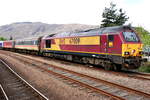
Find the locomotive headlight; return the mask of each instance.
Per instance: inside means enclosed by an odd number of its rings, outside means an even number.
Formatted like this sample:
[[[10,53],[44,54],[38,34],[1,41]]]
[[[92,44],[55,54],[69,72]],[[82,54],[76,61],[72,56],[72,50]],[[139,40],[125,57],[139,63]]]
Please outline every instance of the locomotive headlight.
[[[129,55],[131,53],[128,52],[124,52],[124,55]]]
[[[140,51],[139,54],[142,55],[145,53],[142,51]]]

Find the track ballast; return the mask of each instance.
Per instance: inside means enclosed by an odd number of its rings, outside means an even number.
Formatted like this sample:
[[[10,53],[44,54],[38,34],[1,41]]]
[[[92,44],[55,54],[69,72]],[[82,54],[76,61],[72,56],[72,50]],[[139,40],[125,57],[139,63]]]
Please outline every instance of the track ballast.
[[[0,59],[0,80],[1,78],[0,83],[2,88],[3,86],[3,91],[5,91],[5,93],[3,92],[0,93],[4,96],[1,97],[5,99],[3,100],[48,100],[48,98],[47,98],[41,93],[37,90],[21,77],[14,71],[13,72],[13,68],[12,70],[9,65],[7,65],[4,61]]]

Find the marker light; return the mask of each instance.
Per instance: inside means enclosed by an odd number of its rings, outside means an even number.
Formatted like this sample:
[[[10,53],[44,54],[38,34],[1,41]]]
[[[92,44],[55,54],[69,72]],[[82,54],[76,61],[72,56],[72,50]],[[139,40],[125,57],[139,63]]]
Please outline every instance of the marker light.
[[[124,52],[124,55],[129,55],[129,52]]]
[[[133,53],[135,53],[135,50],[130,51]]]

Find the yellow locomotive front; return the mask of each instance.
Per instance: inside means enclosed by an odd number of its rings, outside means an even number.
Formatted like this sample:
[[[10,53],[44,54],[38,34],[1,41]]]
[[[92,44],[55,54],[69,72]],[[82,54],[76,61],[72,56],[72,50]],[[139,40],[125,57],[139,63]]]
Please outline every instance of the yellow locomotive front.
[[[124,43],[126,44],[122,44],[122,56],[125,57],[141,57],[142,55],[142,50],[143,44],[141,43],[134,44],[130,43]]]
[[[128,68],[129,69],[134,69],[140,67],[141,63],[144,59],[142,59],[142,53],[143,55],[142,49],[143,45],[141,41],[140,40],[140,39],[135,32],[130,30],[130,31],[128,30],[123,32],[122,31],[123,41],[124,41],[122,45],[122,56],[124,59],[124,67]]]

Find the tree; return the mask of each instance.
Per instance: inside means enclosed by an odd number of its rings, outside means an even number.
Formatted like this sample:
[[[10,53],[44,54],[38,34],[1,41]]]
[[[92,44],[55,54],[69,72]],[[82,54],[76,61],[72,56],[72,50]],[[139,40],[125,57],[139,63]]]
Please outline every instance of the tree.
[[[129,18],[129,16],[128,18],[126,14],[125,16],[125,11],[124,13],[122,9],[119,9],[119,11],[115,8],[116,6],[116,4],[113,4],[111,1],[110,6],[108,9],[106,6],[102,15],[103,18],[101,26],[102,27],[116,26],[123,25]]]

